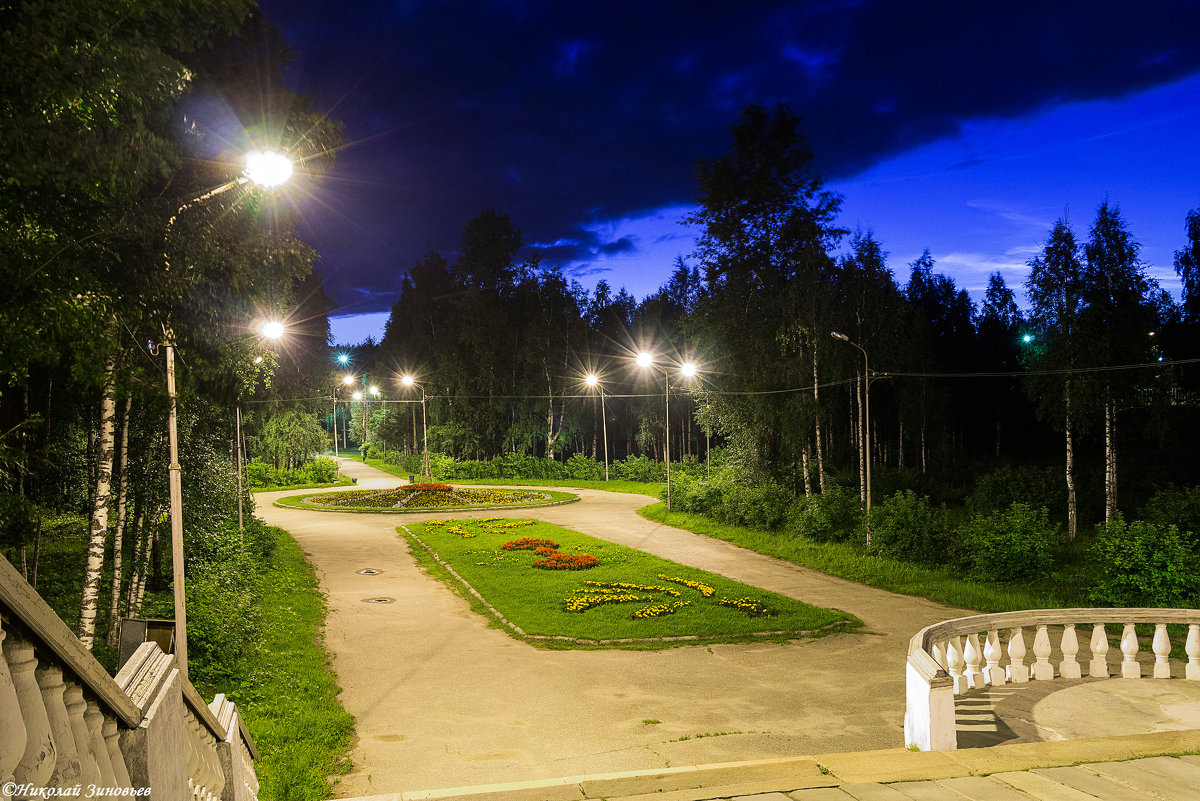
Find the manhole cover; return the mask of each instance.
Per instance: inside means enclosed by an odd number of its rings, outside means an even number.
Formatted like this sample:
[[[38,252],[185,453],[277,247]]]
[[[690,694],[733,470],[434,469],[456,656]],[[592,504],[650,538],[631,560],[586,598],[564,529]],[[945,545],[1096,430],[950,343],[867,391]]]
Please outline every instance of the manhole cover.
[[[364,603],[383,604],[389,604],[394,602],[395,598],[383,597],[377,597],[373,598],[362,599]]]
[[[382,571],[378,569],[370,568],[366,568],[361,570],[357,571],[358,574],[367,575],[377,575],[382,573]]]

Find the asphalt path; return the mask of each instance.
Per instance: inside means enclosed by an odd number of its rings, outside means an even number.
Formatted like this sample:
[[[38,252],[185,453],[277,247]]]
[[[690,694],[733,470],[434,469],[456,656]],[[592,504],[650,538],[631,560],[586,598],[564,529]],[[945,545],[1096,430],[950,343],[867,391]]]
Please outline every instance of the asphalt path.
[[[578,503],[516,511],[507,515],[543,520],[808,602],[853,613],[865,623],[860,631],[792,642],[689,646],[656,651],[604,650],[551,651],[519,642],[470,609],[468,603],[418,567],[396,526],[449,514],[346,514],[272,506],[275,499],[298,492],[257,494],[258,515],[292,534],[315,566],[330,603],[325,635],[346,708],[358,721],[353,770],[341,779],[334,794],[344,797],[642,769],[903,746],[905,656],[909,638],[924,625],[971,612],[850,582],[639,517],[635,510],[654,501],[646,496],[591,490],[569,490],[582,498]],[[359,462],[342,461],[343,472],[358,479],[358,489],[394,486],[405,481]],[[497,516],[502,512],[488,511],[454,517]],[[395,599],[386,605],[366,602],[378,596]],[[383,572],[368,576],[356,572],[367,567]]]

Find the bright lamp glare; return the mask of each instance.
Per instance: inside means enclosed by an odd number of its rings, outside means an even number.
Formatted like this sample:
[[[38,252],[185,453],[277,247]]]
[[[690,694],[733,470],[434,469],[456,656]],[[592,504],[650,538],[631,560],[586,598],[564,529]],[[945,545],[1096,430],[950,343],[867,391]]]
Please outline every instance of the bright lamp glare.
[[[342,383],[347,386],[352,384],[354,380],[353,376],[348,374],[343,376]]]
[[[244,171],[245,176],[262,187],[269,188],[280,186],[290,178],[293,172],[293,162],[284,155],[271,151],[254,151],[246,154],[246,167]]]
[[[254,363],[257,364],[261,364],[264,360],[262,356],[259,356],[254,359]]]
[[[261,328],[261,332],[264,337],[277,340],[281,338],[284,334],[286,329],[284,323],[277,321],[268,321],[263,324]]]
[[[357,391],[352,394],[353,400],[358,401],[362,400],[363,396],[361,392]]]
[[[590,387],[594,387],[598,385],[599,381],[598,377],[594,374],[588,374],[585,378],[586,385]]]
[[[402,384],[407,387],[411,387],[414,383],[413,377],[409,375],[405,375],[401,379]]]
[[[337,359],[340,364],[347,364],[349,360],[349,356],[343,353],[338,355]]]
[[[685,377],[694,377],[697,371],[697,366],[691,362],[687,362],[680,366],[680,373]]]
[[[374,396],[378,396],[380,391],[377,386],[369,386],[369,392]]]
[[[653,362],[653,358],[650,353],[643,351],[638,354],[636,358],[636,362],[639,367],[644,368],[650,367]]]

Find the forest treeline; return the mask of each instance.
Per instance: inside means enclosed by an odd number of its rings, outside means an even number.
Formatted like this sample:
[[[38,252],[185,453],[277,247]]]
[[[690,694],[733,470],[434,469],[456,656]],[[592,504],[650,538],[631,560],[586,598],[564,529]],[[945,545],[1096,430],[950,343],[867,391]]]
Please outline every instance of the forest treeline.
[[[602,460],[604,427],[612,460],[639,454],[662,460],[668,443],[673,459],[704,459],[710,444],[719,444],[744,483],[776,485],[799,497],[820,494],[831,476],[856,488],[865,502],[868,461],[878,499],[899,488],[917,489],[937,500],[962,501],[976,477],[1007,465],[1057,466],[1065,503],[1053,510],[1070,531],[1141,504],[1158,485],[1196,483],[1196,349],[1200,307],[1200,212],[1183,219],[1175,265],[1184,286],[1179,304],[1147,274],[1136,240],[1115,203],[1103,199],[1087,222],[1061,218],[1050,229],[1024,280],[1025,309],[1000,274],[992,274],[980,305],[925,253],[909,265],[894,265],[871,231],[838,228],[839,198],[823,187],[795,116],[787,108],[751,107],[740,114],[728,155],[698,163],[697,207],[686,220],[698,233],[698,248],[657,292],[639,301],[601,280],[590,293],[556,267],[518,259],[522,237],[507,215],[488,210],[467,225],[455,260],[431,252],[407,273],[381,342],[355,348],[352,368],[383,387],[383,400],[366,398],[377,452],[418,450],[424,437],[419,391],[425,392],[430,451],[468,460],[524,453],[565,460],[574,453]],[[633,357],[642,350],[656,355],[655,368],[639,370]],[[362,431],[362,404],[344,410]],[[677,372],[687,360],[700,366],[695,378]],[[666,381],[670,380],[670,431],[666,429]],[[600,375],[600,388],[584,386],[586,373]],[[418,378],[412,389],[396,381],[405,374]]]

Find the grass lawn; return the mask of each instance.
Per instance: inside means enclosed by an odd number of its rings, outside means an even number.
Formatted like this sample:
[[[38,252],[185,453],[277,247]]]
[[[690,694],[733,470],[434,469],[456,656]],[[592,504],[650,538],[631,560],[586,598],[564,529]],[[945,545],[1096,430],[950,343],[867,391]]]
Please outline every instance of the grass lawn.
[[[646,495],[657,499],[665,488],[665,482],[642,482],[619,480],[605,481],[597,480],[546,479],[508,478],[500,479],[435,479],[454,485],[561,487],[591,489]],[[411,473],[395,465],[389,465],[378,459],[367,459],[365,463],[390,474],[407,478]],[[417,476],[418,481],[435,481],[427,477]],[[344,457],[362,461],[361,457]]]
[[[498,612],[529,635],[600,640],[694,636],[703,641],[736,639],[762,632],[788,632],[795,636],[815,636],[856,628],[860,621],[846,613],[822,608],[550,524],[513,518],[489,518],[481,520],[431,521],[406,527],[445,561]],[[551,557],[528,550],[505,550],[504,544],[522,539],[551,540],[562,558],[595,557],[600,564],[580,571],[533,568],[535,560]],[[412,542],[415,553],[424,551],[419,542]],[[585,609],[569,611],[571,605]]]
[[[274,557],[261,582],[262,641],[254,664],[237,686],[220,688],[235,700],[264,758],[256,765],[263,799],[327,800],[332,794],[326,776],[344,772],[349,766],[346,757],[353,734],[354,720],[342,707],[321,634],[327,608],[314,572],[296,543],[283,529],[272,529],[277,538]]]
[[[819,543],[792,534],[764,531],[716,522],[701,515],[667,511],[665,504],[659,503],[637,510],[640,515],[650,520],[729,542],[751,550],[836,576],[902,594],[924,597],[937,602],[988,613],[1034,609],[1092,606],[1080,590],[1074,595],[1065,592],[1061,586],[1039,585],[1014,585],[965,581],[957,571],[924,566],[867,554],[847,543]]]

